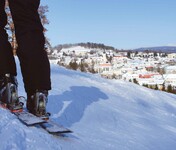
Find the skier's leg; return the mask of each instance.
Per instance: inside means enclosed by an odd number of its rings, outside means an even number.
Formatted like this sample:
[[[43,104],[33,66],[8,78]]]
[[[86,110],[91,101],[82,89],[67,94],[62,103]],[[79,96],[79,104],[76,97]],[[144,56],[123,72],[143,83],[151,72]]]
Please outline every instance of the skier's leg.
[[[46,103],[47,99],[47,94],[43,91],[47,91],[51,89],[50,76],[50,67],[49,62],[46,51],[44,49],[45,40],[43,32],[43,27],[40,20],[39,16],[38,11],[37,12],[39,6],[40,0],[9,0],[10,7],[15,27],[16,36],[18,44],[18,47],[17,54],[19,58],[25,87],[28,97],[27,108],[32,112],[35,114],[38,112],[34,111],[33,110],[33,109],[37,110],[38,105],[39,103],[35,101],[39,101],[41,96],[44,100],[42,101]],[[46,113],[45,109],[43,112]],[[46,105],[45,103],[44,106]]]
[[[22,71],[23,78],[26,92],[29,95],[33,94],[37,90],[49,90],[51,89],[50,76],[50,67],[46,51],[44,49],[45,40],[43,32],[43,27],[40,20],[39,16],[38,11],[37,12],[39,6],[40,0],[9,0],[10,7],[12,14],[13,20],[15,25],[16,39],[17,37],[18,47],[17,54],[19,58]]]
[[[8,40],[8,35],[6,32],[5,27],[7,23],[7,16],[4,9],[5,4],[5,0],[0,0],[0,101],[7,104],[7,108],[8,107],[11,109],[15,108],[15,107],[17,103],[17,84],[15,76],[16,76],[16,67],[14,58],[11,45]]]
[[[13,55],[12,49],[10,43],[8,41],[8,36],[4,28],[7,23],[7,18],[4,8],[5,4],[5,0],[0,0],[0,76],[4,76],[7,73],[12,74],[10,75],[16,76],[17,72],[16,74],[16,68],[15,61]]]

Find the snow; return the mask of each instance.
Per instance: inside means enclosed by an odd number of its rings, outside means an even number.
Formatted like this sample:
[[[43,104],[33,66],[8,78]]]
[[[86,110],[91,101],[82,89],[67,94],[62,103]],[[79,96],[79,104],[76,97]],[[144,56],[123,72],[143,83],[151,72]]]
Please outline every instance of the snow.
[[[70,51],[71,52],[73,51],[78,52],[76,51],[82,52],[80,51],[85,52],[90,52],[91,49],[82,47],[83,46],[75,46],[68,48],[64,48],[60,51],[63,52],[69,52]]]
[[[34,127],[27,127],[20,122],[16,117],[6,110],[0,108],[0,150],[51,150],[116,150],[175,150],[176,144],[176,95],[171,94],[159,91],[152,90],[132,83],[121,81],[104,79],[97,75],[88,74],[69,70],[57,65],[51,64],[52,76],[52,91],[50,91],[49,100],[47,107],[48,111],[52,113],[51,119],[67,127],[74,132],[63,137],[50,135],[42,129]],[[19,95],[25,95],[21,74],[18,67]]]

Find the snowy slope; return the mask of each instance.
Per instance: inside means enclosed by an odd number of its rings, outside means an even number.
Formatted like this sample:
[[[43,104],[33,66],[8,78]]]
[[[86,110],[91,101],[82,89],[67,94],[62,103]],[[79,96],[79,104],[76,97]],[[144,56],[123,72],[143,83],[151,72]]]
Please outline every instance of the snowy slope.
[[[175,150],[176,144],[176,96],[174,95],[163,92],[151,90],[131,83],[100,78],[98,75],[93,75],[67,70],[56,65],[52,65],[52,90],[49,97],[48,111],[52,113],[51,118],[74,131],[75,132],[65,137],[57,137],[47,134],[44,130],[33,127],[29,128],[19,122],[14,115],[10,114],[7,110],[0,109],[0,150],[35,150],[47,150],[51,149],[58,150]],[[19,83],[19,91],[20,95],[25,95],[20,72],[18,77]]]
[[[81,46],[73,46],[69,48],[63,48],[62,47],[61,52],[66,52],[71,51],[69,52],[74,51],[81,51],[90,52],[91,49],[85,48]]]

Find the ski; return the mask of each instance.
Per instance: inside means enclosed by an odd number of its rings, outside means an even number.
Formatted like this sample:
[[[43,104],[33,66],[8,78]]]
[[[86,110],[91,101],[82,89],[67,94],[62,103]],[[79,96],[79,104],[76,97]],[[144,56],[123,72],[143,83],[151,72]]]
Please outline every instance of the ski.
[[[53,134],[59,134],[68,133],[72,133],[72,131],[70,129],[66,128],[63,126],[50,120],[46,120],[48,121],[45,123],[40,124],[40,126],[48,132],[48,133]]]
[[[24,125],[29,126],[34,126],[38,125],[49,133],[55,135],[57,134],[72,133],[72,131],[70,129],[66,128],[63,126],[57,123],[56,123],[50,119],[46,120],[37,116],[33,115],[33,114],[26,111],[22,109],[19,110],[14,112],[14,111],[11,110],[7,108],[5,104],[0,103],[0,107],[8,110],[13,114],[17,116],[17,117]]]
[[[23,123],[28,126],[33,126],[37,124],[45,123],[46,121],[30,113],[26,111],[21,111],[23,112],[16,112],[12,113],[15,114],[19,120]]]
[[[46,104],[48,91],[36,91],[36,93],[35,94],[31,96],[31,98],[35,103],[35,107],[33,108],[36,115],[24,110],[23,108],[23,104],[22,100],[26,100],[26,98],[22,96],[19,97],[18,95],[17,86],[17,79],[9,74],[5,74],[1,81],[3,86],[1,87],[0,96],[0,107],[8,110],[13,114],[17,116],[17,117],[21,122],[27,126],[33,126],[40,125],[41,128],[45,129],[48,133],[52,134],[63,133],[69,133],[72,131],[59,124],[55,123],[49,119],[49,115],[50,114],[46,113]]]
[[[56,134],[71,133],[72,131],[57,123],[56,123],[49,119],[47,120],[45,120],[30,113],[26,111],[22,111],[24,112],[17,112],[16,114],[16,112],[12,114],[15,114],[21,122],[27,126],[33,126],[38,125],[49,133],[52,134]]]
[[[2,108],[8,110],[13,114],[17,116],[17,117],[21,122],[27,126],[31,126],[42,123],[45,123],[46,121],[26,111],[24,111],[22,107],[19,109],[14,109],[16,108],[12,109],[9,109],[7,106],[7,104],[0,102],[0,108]]]

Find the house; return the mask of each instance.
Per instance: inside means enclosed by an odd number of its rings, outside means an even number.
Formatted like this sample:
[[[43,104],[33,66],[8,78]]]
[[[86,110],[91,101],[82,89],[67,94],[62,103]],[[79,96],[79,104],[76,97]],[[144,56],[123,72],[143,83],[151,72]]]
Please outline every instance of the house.
[[[168,58],[176,58],[176,53],[169,53],[171,54],[167,54]]]
[[[148,73],[146,74],[140,74],[138,80],[139,85],[147,85],[151,87],[155,88],[156,86],[157,85],[159,89],[162,89],[164,83],[164,79],[163,79],[162,75],[161,75],[158,73]]]
[[[163,75],[164,81],[166,86],[171,85],[172,86],[176,86],[176,74],[165,74]]]
[[[176,65],[172,66],[166,66],[164,69],[166,74],[176,74]]]
[[[98,72],[98,73],[103,74],[109,73],[112,69],[112,64],[108,63],[102,63],[104,64],[99,64],[98,68],[97,66]]]

